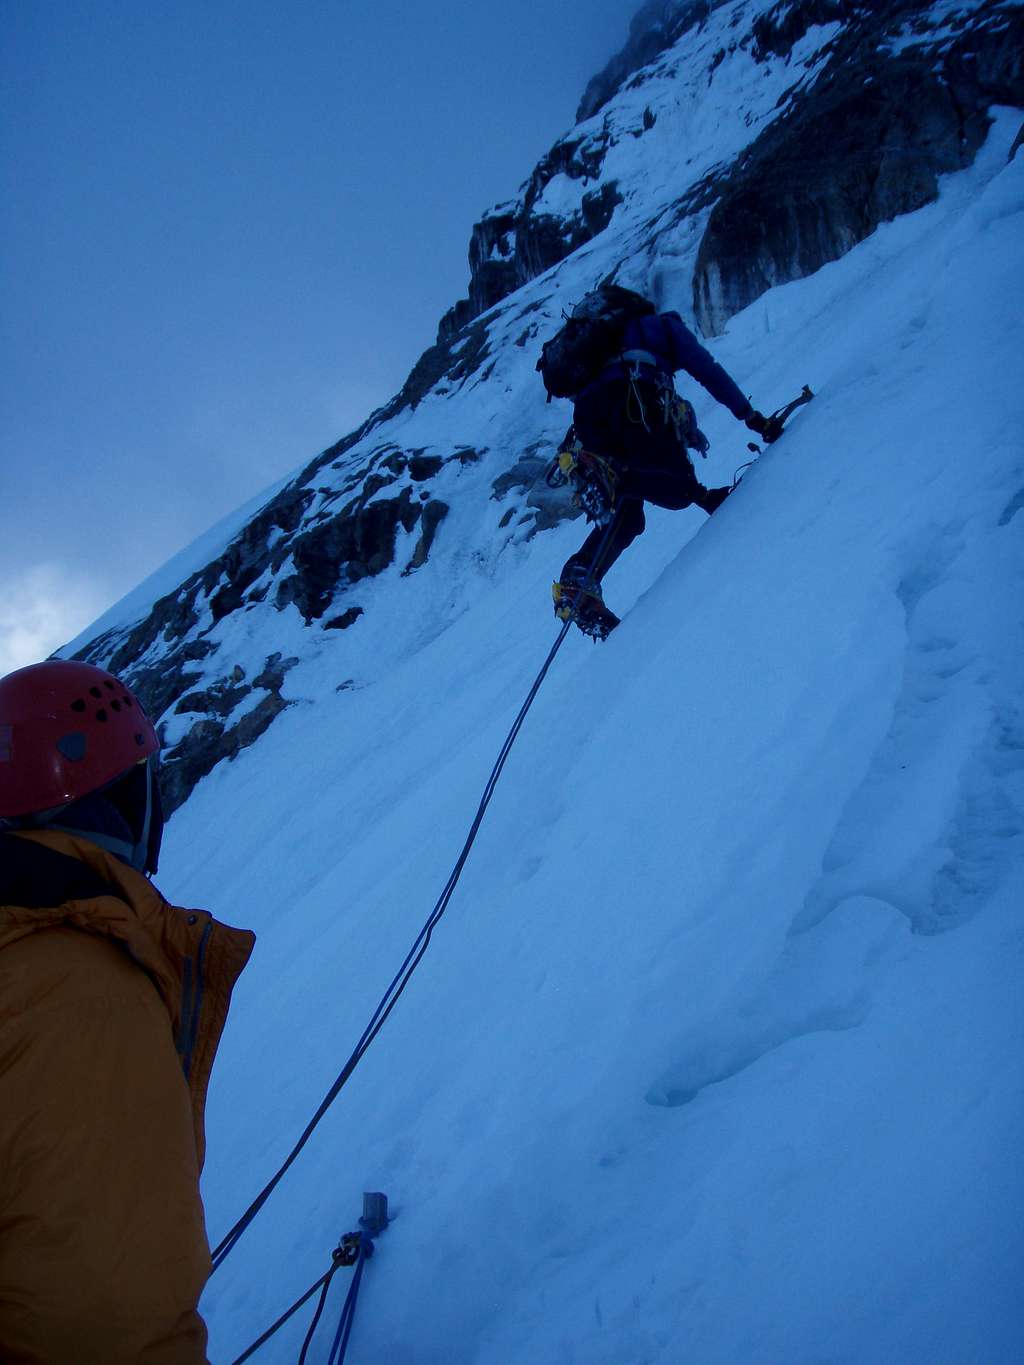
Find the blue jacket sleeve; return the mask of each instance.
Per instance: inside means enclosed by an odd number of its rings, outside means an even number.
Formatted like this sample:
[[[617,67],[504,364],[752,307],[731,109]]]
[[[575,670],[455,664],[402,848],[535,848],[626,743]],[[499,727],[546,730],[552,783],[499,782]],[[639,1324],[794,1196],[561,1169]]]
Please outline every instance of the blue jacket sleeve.
[[[740,420],[746,419],[754,409],[732,378],[701,344],[683,322],[679,314],[673,311],[661,314],[658,320],[663,323],[665,340],[670,345],[673,371],[683,369]]]

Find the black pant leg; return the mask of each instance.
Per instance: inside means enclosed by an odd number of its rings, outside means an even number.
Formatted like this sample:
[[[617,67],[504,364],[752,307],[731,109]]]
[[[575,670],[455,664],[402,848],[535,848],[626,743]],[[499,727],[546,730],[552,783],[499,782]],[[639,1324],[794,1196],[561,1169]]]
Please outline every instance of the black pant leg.
[[[701,494],[701,486],[693,470],[685,445],[673,423],[666,420],[661,392],[654,384],[642,381],[633,386],[623,379],[603,384],[577,402],[574,413],[574,428],[584,449],[614,460],[621,470],[619,496],[641,499],[672,510],[679,510],[698,500]]]
[[[620,492],[624,497],[644,500],[670,510],[680,510],[695,502],[700,503],[703,492],[684,451],[665,462],[631,464],[623,473],[619,487]]]
[[[654,384],[639,382],[632,393],[628,381],[618,380],[602,384],[575,404],[573,427],[583,448],[614,461],[620,472],[617,490],[618,504],[607,541],[605,528],[593,528],[582,546],[563,566],[562,581],[575,571],[591,572],[597,585],[626,548],[645,529],[644,500],[675,511],[696,503],[702,505],[706,494],[693,469],[687,450],[674,424],[666,420],[660,392]]]
[[[609,527],[596,527],[590,532],[582,546],[562,567],[561,581],[565,582],[579,573],[587,573],[598,587],[611,566],[645,528],[645,520],[642,500],[628,498],[620,502]]]

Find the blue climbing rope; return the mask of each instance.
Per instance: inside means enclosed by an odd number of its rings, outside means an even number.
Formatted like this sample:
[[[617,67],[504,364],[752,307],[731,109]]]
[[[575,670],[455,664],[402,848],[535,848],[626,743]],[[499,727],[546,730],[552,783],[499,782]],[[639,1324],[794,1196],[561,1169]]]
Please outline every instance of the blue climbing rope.
[[[282,1165],[212,1253],[213,1272],[221,1266],[302,1150],[390,1015],[429,946],[433,932],[446,910],[462,873],[509,754],[537,694],[571,625],[571,621],[566,621],[548,655],[504,743],[487,783],[468,836],[444,889],[400,968],[379,1003],[352,1053]]]
[[[308,1353],[323,1315],[333,1278],[340,1268],[351,1266],[354,1272],[331,1349],[328,1365],[341,1365],[345,1358],[354,1320],[356,1307],[366,1261],[374,1254],[375,1246],[374,1238],[386,1229],[389,1223],[387,1197],[379,1193],[364,1194],[364,1211],[358,1231],[346,1235],[332,1253],[332,1267],[231,1364],[243,1365],[320,1289],[320,1296],[301,1349],[297,1365],[306,1365]]]
[[[374,1246],[372,1239],[364,1233],[361,1237],[359,1255],[328,1360],[328,1365],[343,1365],[352,1329],[361,1281],[366,1261],[373,1254]]]
[[[431,913],[377,1007],[354,1050],[284,1162],[212,1253],[212,1270],[218,1270],[290,1168],[388,1018],[428,948],[432,934],[446,910],[460,878],[506,762],[533,703],[573,622],[566,618],[504,742],[493,767],[466,840],[448,880]],[[241,1365],[320,1289],[321,1295],[302,1351],[301,1365],[323,1313],[331,1282],[340,1264],[354,1264],[355,1270],[332,1347],[329,1365],[342,1365],[347,1349],[365,1262],[373,1252],[371,1231],[364,1218],[355,1260],[339,1260],[340,1247],[336,1250],[332,1267],[256,1342],[233,1365]],[[588,589],[609,543],[618,516],[612,514],[581,586]],[[771,439],[776,439],[791,411],[815,396],[806,385],[800,397],[768,419],[778,427]]]
[[[537,695],[572,624],[571,619],[564,622],[502,746],[489,778],[465,843],[443,890],[405,959],[383,996],[349,1058],[283,1163],[212,1253],[212,1270],[219,1269],[296,1159],[381,1029],[404,991],[430,943],[433,932],[446,910],[458,883],[509,755]],[[590,581],[609,541],[614,523],[614,518],[608,526],[591,563],[586,582]]]

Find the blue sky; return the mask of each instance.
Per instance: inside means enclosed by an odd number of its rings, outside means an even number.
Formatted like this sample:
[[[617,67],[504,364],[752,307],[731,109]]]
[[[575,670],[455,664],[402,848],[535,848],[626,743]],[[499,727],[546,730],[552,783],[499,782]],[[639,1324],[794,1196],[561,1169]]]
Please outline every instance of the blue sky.
[[[7,589],[0,610],[0,673],[55,649],[207,526],[338,438],[395,391],[434,334],[439,316],[466,291],[468,234],[483,209],[512,195],[546,149],[569,127],[585,83],[624,41],[635,5],[617,0],[519,0],[512,6],[445,0],[419,5],[349,0],[141,3],[137,0],[6,0],[1,70],[5,116],[0,133],[0,447],[6,496],[0,568]]]

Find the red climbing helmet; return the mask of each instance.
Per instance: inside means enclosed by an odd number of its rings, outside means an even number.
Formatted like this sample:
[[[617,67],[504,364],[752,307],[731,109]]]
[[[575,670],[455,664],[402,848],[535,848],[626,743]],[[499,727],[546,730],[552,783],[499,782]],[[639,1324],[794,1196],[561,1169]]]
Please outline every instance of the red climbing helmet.
[[[0,819],[29,815],[62,806],[103,787],[160,749],[154,727],[131,691],[113,675],[95,666],[72,661],[52,660],[17,670],[0,679]]]

